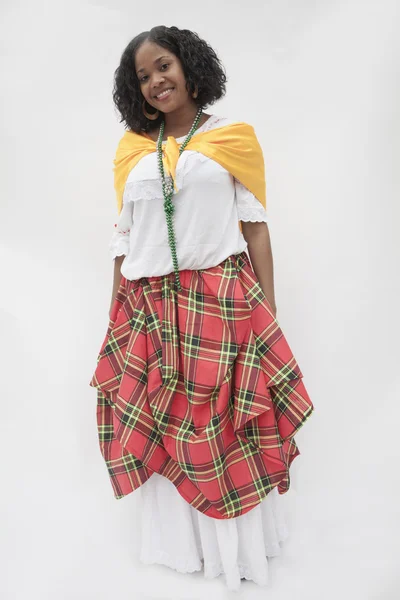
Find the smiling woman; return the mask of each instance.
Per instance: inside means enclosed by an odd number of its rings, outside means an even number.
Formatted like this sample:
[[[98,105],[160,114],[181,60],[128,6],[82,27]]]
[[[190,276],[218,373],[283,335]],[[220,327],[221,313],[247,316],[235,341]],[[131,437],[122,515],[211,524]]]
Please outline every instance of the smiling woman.
[[[268,580],[268,556],[276,556],[287,534],[280,498],[289,488],[289,467],[299,453],[294,437],[314,409],[303,382],[303,375],[276,318],[272,257],[267,221],[263,153],[252,125],[203,111],[225,93],[225,73],[214,51],[193,32],[172,27],[156,27],[135,37],[124,51],[115,75],[114,100],[127,129],[119,142],[113,163],[119,215],[110,245],[114,266],[114,282],[108,326],[90,385],[97,388],[97,421],[100,447],[117,500],[140,488],[142,495],[142,543],[140,558],[144,563],[160,563],[184,573],[203,569],[206,577],[215,577],[223,572],[229,590],[237,590],[243,577],[264,586]]]

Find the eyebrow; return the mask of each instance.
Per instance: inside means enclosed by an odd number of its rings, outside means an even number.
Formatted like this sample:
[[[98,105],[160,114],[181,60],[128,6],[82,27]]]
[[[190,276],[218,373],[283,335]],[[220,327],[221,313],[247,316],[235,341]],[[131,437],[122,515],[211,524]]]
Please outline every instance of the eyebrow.
[[[155,64],[164,58],[165,58],[169,59],[170,57],[164,55],[159,57],[155,60],[154,60],[153,64]],[[141,68],[137,71],[137,75],[138,74],[146,69],[142,68]]]

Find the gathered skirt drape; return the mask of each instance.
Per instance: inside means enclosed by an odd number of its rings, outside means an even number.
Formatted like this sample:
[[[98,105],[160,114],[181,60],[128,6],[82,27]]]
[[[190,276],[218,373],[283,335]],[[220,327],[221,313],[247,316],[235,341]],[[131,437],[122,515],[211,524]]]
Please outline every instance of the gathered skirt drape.
[[[174,274],[131,281],[122,277],[105,337],[90,385],[98,389],[97,420],[100,448],[106,464],[115,497],[119,499],[141,487],[155,472],[169,479],[186,502],[203,514],[218,519],[229,519],[243,515],[255,507],[276,487],[280,495],[289,489],[289,465],[299,453],[294,436],[311,414],[313,406],[303,383],[303,376],[284,335],[256,278],[246,252],[229,257],[217,266],[202,270],[184,270],[180,272],[182,290],[175,290]]]

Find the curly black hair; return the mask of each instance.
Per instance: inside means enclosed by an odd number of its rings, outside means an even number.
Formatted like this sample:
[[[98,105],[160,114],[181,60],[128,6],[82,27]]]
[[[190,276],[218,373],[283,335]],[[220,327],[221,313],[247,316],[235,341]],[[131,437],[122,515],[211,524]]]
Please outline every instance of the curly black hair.
[[[180,59],[189,93],[195,90],[197,84],[198,95],[195,101],[198,107],[204,108],[214,103],[226,93],[225,85],[227,78],[223,67],[214,50],[196,33],[186,29],[180,29],[176,27],[157,26],[148,31],[142,32],[130,41],[122,54],[119,65],[114,74],[113,100],[116,107],[121,116],[120,122],[124,123],[126,128],[138,133],[142,131],[147,132],[158,127],[165,114],[160,111],[159,118],[150,121],[144,115],[142,109],[143,97],[135,68],[135,54],[139,47],[147,40],[155,43],[167,49]]]

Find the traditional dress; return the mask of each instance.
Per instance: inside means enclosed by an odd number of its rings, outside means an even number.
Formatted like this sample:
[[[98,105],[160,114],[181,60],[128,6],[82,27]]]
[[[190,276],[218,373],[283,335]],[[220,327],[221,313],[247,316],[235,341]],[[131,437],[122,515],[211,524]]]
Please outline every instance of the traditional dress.
[[[225,143],[236,122],[213,114],[193,135],[191,145],[169,165],[175,181],[174,224],[182,288],[177,293],[163,207],[163,196],[156,153],[145,149],[133,155],[124,145],[115,176],[120,213],[110,245],[111,257],[126,255],[121,268],[121,281],[90,385],[97,388],[97,420],[100,446],[116,499],[141,488],[143,503],[141,559],[145,562],[158,562],[187,573],[201,568],[203,558],[205,575],[215,576],[224,571],[229,590],[238,588],[242,576],[262,584],[267,582],[267,556],[275,555],[287,533],[279,501],[289,487],[289,465],[299,453],[293,436],[314,410],[302,380],[302,374],[253,271],[239,223],[243,221],[267,221],[264,192],[260,183],[250,176],[245,146],[236,149],[243,154],[242,167],[236,159],[234,147]],[[203,150],[203,138],[215,144]]]

